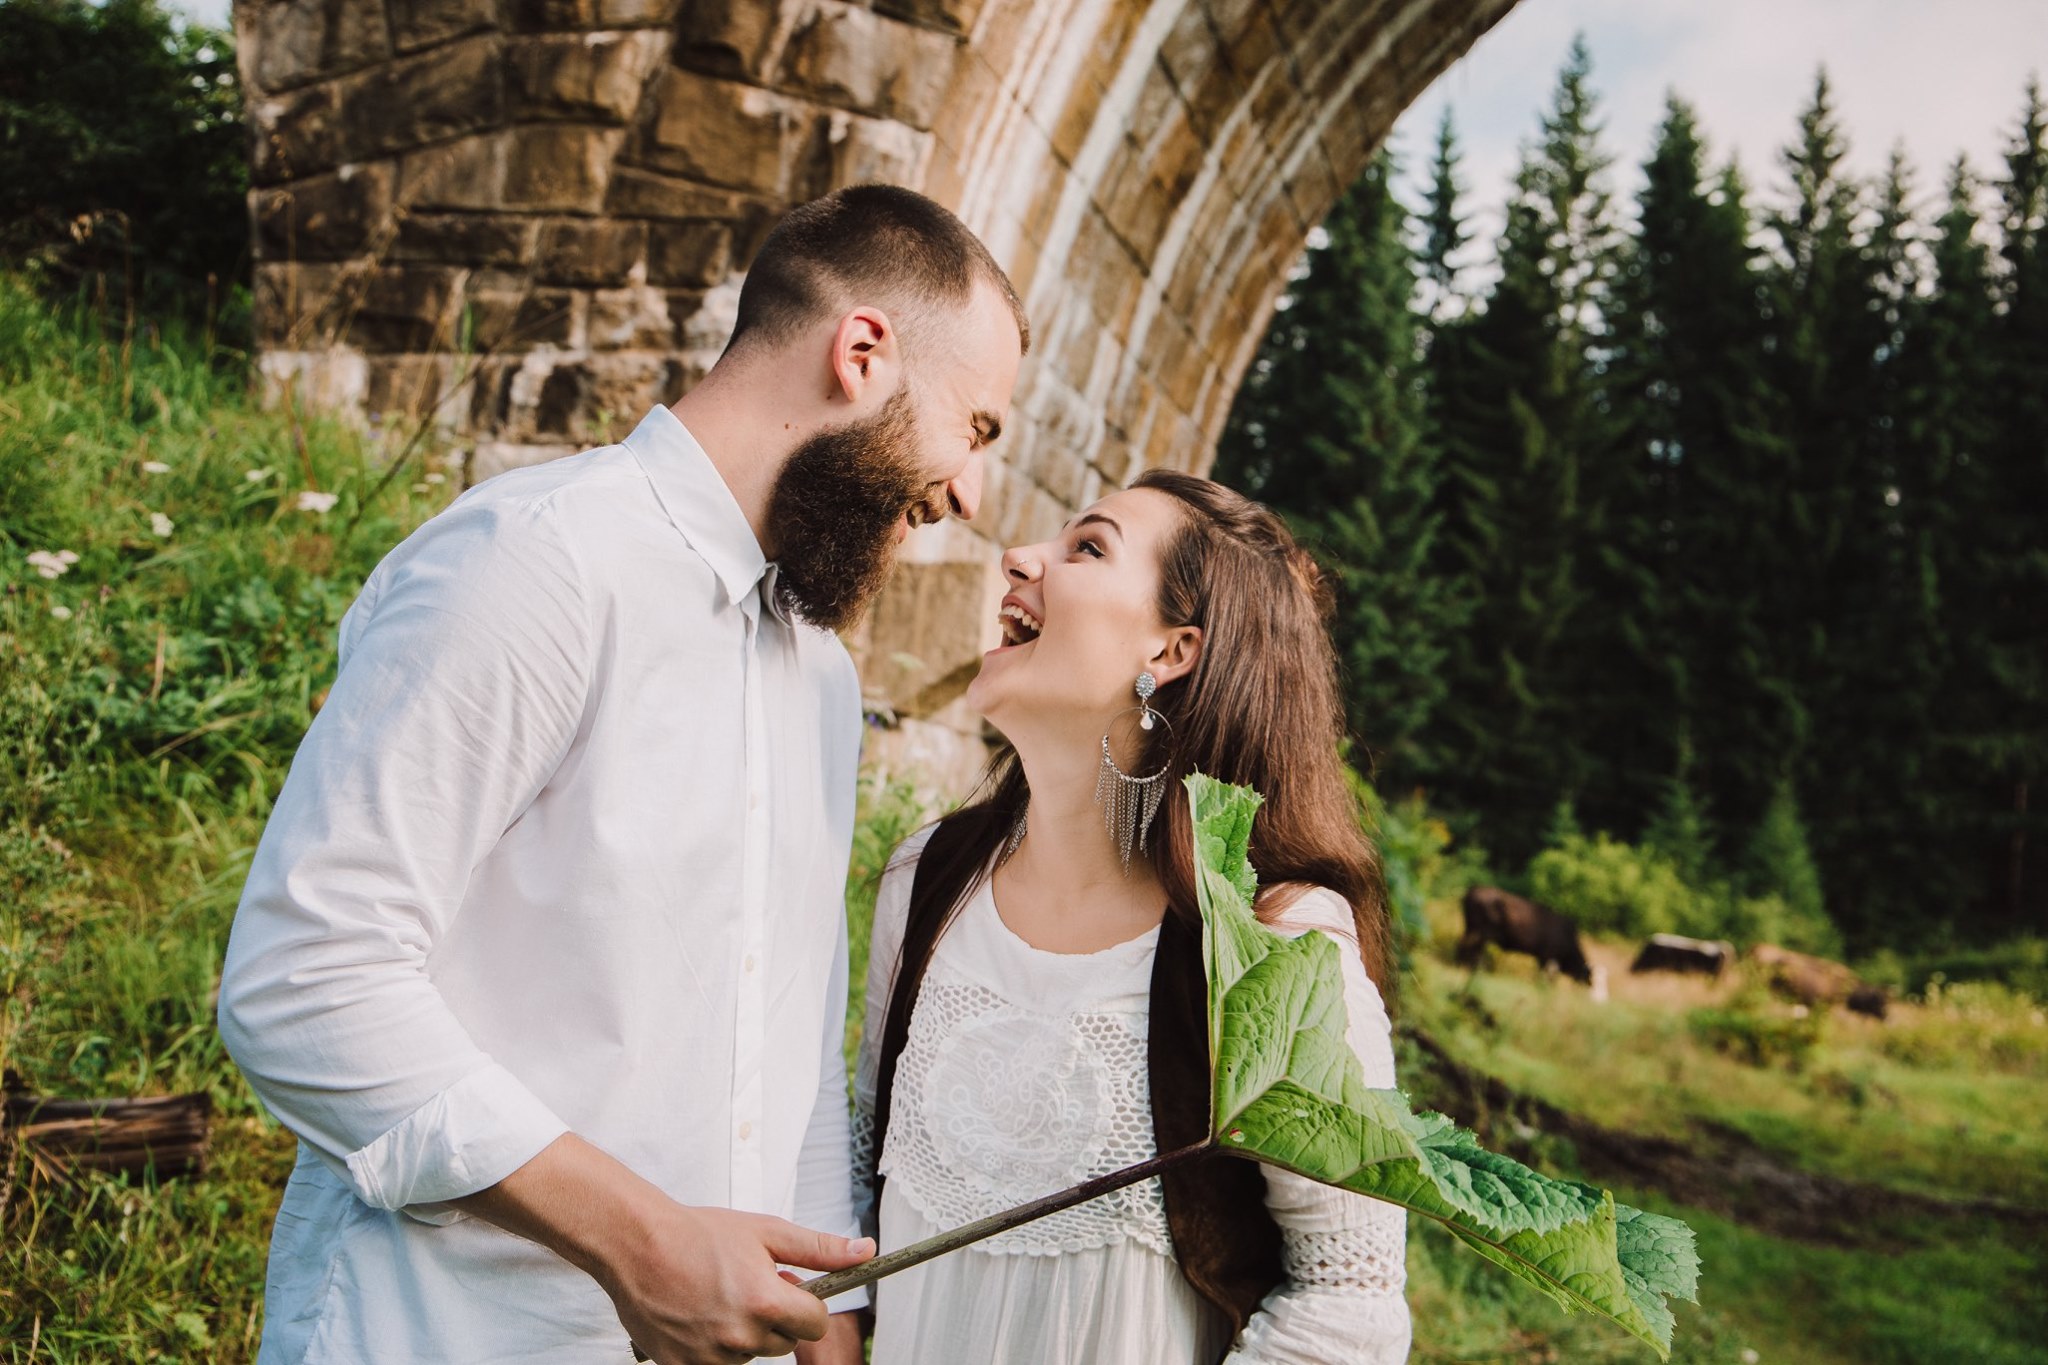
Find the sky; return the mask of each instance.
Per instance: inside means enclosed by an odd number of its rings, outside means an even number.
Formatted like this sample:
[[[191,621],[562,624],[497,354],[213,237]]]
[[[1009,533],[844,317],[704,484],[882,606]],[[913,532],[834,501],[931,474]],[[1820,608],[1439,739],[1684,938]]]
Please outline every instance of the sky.
[[[1523,144],[1533,138],[1574,35],[1586,35],[1616,190],[1632,194],[1672,90],[1695,108],[1714,163],[1736,155],[1755,196],[1776,196],[1786,185],[1776,154],[1793,137],[1799,112],[1811,98],[1817,69],[1826,67],[1854,175],[1880,174],[1894,145],[1904,144],[1923,203],[1941,193],[1956,153],[1966,153],[1979,176],[1990,174],[2017,118],[2028,76],[2048,77],[2048,0],[1523,0],[1402,116],[1391,144],[1404,161],[1403,194],[1413,204],[1443,111],[1449,107],[1462,149],[1466,203],[1492,230]]]

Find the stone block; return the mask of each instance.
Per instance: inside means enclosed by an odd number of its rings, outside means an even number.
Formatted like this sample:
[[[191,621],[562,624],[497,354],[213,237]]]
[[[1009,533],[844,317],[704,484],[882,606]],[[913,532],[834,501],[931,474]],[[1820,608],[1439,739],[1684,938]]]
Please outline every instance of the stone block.
[[[661,35],[650,30],[620,33],[535,37],[518,40],[507,52],[508,103],[516,118],[562,119],[624,124],[639,106],[646,77],[664,42]]]
[[[362,402],[363,412],[377,422],[432,420],[437,426],[450,426],[467,407],[455,385],[470,378],[466,368],[458,373],[455,357],[448,355],[387,355],[370,357],[367,369],[367,386]]]
[[[331,345],[348,306],[358,290],[363,267],[324,263],[260,262],[254,270],[253,308],[257,339],[263,348],[295,352],[323,350]]]
[[[614,170],[604,210],[612,215],[651,218],[737,218],[749,200],[725,190],[712,189],[687,179],[637,167],[621,165]]]
[[[377,0],[247,0],[235,12],[243,74],[258,93],[276,93],[325,77],[362,69],[391,55],[384,4]]]
[[[465,486],[472,486],[494,475],[580,453],[584,447],[572,444],[554,443],[523,443],[499,441],[484,441],[477,444],[470,458],[465,479]]]
[[[732,229],[730,225],[716,220],[657,222],[650,226],[646,257],[648,282],[665,286],[708,287],[725,278],[731,266]]]
[[[990,0],[876,0],[875,8],[878,12],[924,27],[960,34],[972,32],[977,18]]]
[[[391,235],[393,168],[387,164],[347,165],[335,173],[298,180],[287,185],[252,191],[256,229],[264,259],[276,261],[338,260],[377,250]]]
[[[400,161],[398,195],[400,203],[410,210],[497,210],[505,207],[504,192],[507,133],[480,134],[405,154]]]
[[[589,304],[588,345],[592,350],[668,350],[674,347],[676,327],[669,311],[669,297],[663,290],[644,285],[612,290],[598,290],[592,293]]]
[[[792,182],[792,198],[801,201],[846,185],[870,182],[916,184],[922,181],[922,169],[934,143],[930,135],[900,122],[835,111],[821,116],[816,147],[820,155],[808,161],[809,173],[800,185]]]
[[[385,0],[392,35],[399,52],[410,52],[461,35],[494,27],[497,19],[497,0]]]
[[[354,298],[344,305],[345,339],[369,352],[427,352],[451,349],[456,342],[461,298],[462,271],[452,267],[416,264],[399,267],[381,267],[364,272]]]
[[[780,69],[788,84],[830,106],[901,121],[921,130],[930,128],[948,86],[961,45],[955,36],[879,16],[870,10],[835,0],[819,0],[819,8],[793,34]]]
[[[506,208],[597,213],[603,204],[610,170],[624,136],[623,130],[598,129],[585,125],[528,125],[509,130],[506,139],[502,204]]]
[[[251,130],[251,179],[256,185],[270,185],[332,169],[342,162],[343,128],[339,85],[330,83],[297,89],[278,96],[252,99],[247,107]]]
[[[507,27],[518,32],[607,30],[667,26],[675,21],[683,0],[505,0],[504,13]]]
[[[588,444],[622,435],[656,404],[673,402],[683,391],[688,374],[682,362],[671,356],[624,352],[557,362],[541,379],[531,415],[532,430],[542,439]]]
[[[927,718],[960,696],[979,671],[983,651],[994,643],[996,610],[1002,595],[1000,580],[987,561],[899,564],[885,593],[876,601],[867,635],[864,692],[885,700],[898,717]]]
[[[672,59],[678,67],[697,73],[757,82],[764,81],[779,41],[806,6],[807,0],[691,0],[677,24]]]
[[[504,118],[501,41],[494,35],[481,35],[397,61],[344,82],[341,94],[344,156],[355,160],[395,152],[503,124]]]
[[[266,350],[257,357],[257,369],[262,381],[262,401],[267,408],[281,405],[288,395],[298,411],[319,410],[347,413],[358,411],[368,384],[368,364],[365,357],[353,351],[325,347],[318,351]]]
[[[485,213],[410,213],[399,222],[395,241],[386,256],[393,261],[419,260],[478,266],[516,267],[531,262],[537,229],[535,220]]]
[[[465,305],[469,313],[468,328],[473,348],[490,353],[519,351],[539,346],[570,348],[581,344],[581,325],[587,297],[566,289],[472,289]]]
[[[621,286],[636,276],[645,279],[644,264],[647,246],[647,224],[635,219],[553,219],[542,226],[536,258],[535,278],[542,283],[587,286]]]
[[[659,77],[638,161],[719,187],[779,195],[786,183],[786,172],[808,130],[807,110],[766,90],[670,68]]]

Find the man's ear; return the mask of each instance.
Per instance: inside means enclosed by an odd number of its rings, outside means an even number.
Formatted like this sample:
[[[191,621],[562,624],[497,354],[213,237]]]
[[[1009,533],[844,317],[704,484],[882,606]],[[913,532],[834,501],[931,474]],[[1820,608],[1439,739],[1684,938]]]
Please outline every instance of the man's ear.
[[[1145,666],[1159,685],[1163,686],[1191,672],[1199,660],[1204,644],[1203,632],[1198,626],[1183,626],[1169,629],[1163,644]]]
[[[880,308],[860,305],[842,316],[832,338],[830,357],[831,386],[826,398],[831,402],[845,401],[860,406],[873,402],[875,397],[895,391],[901,351],[892,321]]]

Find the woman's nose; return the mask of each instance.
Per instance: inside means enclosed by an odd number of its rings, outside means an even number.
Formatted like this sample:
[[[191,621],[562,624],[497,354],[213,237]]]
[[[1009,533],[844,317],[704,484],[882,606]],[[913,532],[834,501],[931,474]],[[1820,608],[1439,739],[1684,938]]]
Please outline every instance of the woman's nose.
[[[1002,557],[1002,566],[1007,576],[1015,582],[1024,583],[1034,581],[1040,576],[1041,568],[1040,560],[1033,547],[1014,547],[1005,551]]]

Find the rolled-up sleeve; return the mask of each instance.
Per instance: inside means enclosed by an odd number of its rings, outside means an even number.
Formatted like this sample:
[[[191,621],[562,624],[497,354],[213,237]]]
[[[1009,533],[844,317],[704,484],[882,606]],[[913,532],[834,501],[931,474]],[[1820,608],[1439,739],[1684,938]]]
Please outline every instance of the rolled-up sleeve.
[[[490,916],[491,906],[465,904],[473,869],[544,788],[575,742],[591,687],[596,633],[572,548],[546,503],[510,507],[457,504],[414,534],[380,566],[343,622],[339,673],[292,766],[255,856],[227,949],[217,1015],[224,1042],[262,1101],[372,1205],[439,1220],[431,1206],[496,1184],[566,1131],[567,1126],[514,1075],[475,1044],[435,987],[433,952],[458,916]]]

